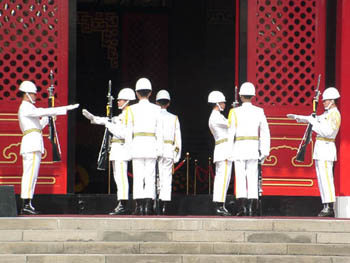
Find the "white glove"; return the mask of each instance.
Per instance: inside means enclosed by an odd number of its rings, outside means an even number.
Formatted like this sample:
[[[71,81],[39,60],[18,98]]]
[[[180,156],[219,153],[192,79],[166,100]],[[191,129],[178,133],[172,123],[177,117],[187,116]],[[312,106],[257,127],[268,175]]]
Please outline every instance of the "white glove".
[[[66,106],[67,110],[71,110],[75,109],[79,107],[79,104],[74,104]]]
[[[296,120],[299,123],[306,123],[310,122],[310,118],[312,118],[311,114],[310,116],[299,115],[293,114],[287,114],[287,116],[288,118]]]
[[[286,116],[290,119],[296,120],[297,115],[293,114],[287,114]]]
[[[104,125],[106,125],[108,122],[108,118],[104,117],[95,117],[95,115],[91,121],[91,124]]]
[[[89,112],[85,109],[83,109],[82,112],[83,116],[84,116],[88,119],[92,121],[93,120],[95,116]]]

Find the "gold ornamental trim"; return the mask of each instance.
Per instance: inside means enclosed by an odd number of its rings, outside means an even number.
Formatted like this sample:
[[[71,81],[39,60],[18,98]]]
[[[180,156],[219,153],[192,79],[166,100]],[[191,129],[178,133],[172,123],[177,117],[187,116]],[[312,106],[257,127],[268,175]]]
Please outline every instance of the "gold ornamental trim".
[[[15,180],[13,179],[17,179],[20,181],[0,181],[0,185],[19,185],[21,184],[22,176],[0,176],[0,180],[3,179],[10,179]],[[56,182],[56,178],[52,176],[40,176],[39,178],[38,176],[37,184],[42,185],[54,185]],[[40,181],[41,179],[44,180],[50,180],[48,181],[43,181],[45,182]]]
[[[10,152],[9,149],[11,149],[13,147],[17,147],[22,143],[20,142],[12,144],[11,144],[5,147],[2,153],[2,157],[9,161],[0,161],[0,164],[13,164],[17,162],[18,158],[18,154],[15,152],[14,151]],[[41,160],[41,164],[54,164],[54,162],[52,161],[44,161],[47,156],[47,151],[48,150],[44,149],[44,154],[42,154]]]
[[[311,147],[311,162],[304,164],[296,161],[296,156],[292,157],[291,162],[292,166],[295,167],[303,167],[305,168],[312,167],[314,163],[313,160],[312,156],[313,152],[314,144],[313,140],[310,141]],[[264,164],[262,165],[267,166],[276,166],[278,162],[278,157],[275,155],[270,154],[266,159]],[[284,145],[280,145],[276,146],[270,148],[270,153],[274,150],[287,149],[297,152],[298,148],[288,145],[282,144]],[[271,137],[271,140],[276,140],[295,141],[300,141],[303,139],[302,138],[282,137]]]
[[[0,113],[0,117],[0,121],[18,121],[18,118],[14,118],[12,117],[15,116],[17,117],[19,115],[16,113]],[[8,116],[11,118],[1,118],[3,116]]]
[[[267,120],[280,121],[290,121],[288,122],[271,122],[267,123],[270,125],[287,126],[306,126],[309,124],[305,123],[298,123],[294,121],[296,120],[292,120],[288,118],[278,117],[267,117]]]
[[[12,152],[7,153],[8,150],[13,147],[17,147],[21,144],[20,142],[18,143],[10,144],[9,146],[5,147],[2,153],[4,159],[8,160],[10,161],[0,161],[0,164],[13,164],[17,162],[18,157],[16,153]]]
[[[263,182],[263,186],[288,186],[307,187],[313,187],[314,185],[314,180],[312,179],[307,179],[283,178],[263,178]],[[268,181],[287,182],[296,182],[294,183],[265,183],[264,181]],[[297,182],[306,182],[304,183],[295,183]]]

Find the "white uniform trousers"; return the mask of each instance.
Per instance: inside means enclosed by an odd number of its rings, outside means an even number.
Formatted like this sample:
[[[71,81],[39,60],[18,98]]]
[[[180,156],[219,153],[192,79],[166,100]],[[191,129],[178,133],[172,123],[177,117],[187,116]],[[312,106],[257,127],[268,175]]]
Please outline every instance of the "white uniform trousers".
[[[236,198],[258,199],[258,159],[251,159],[249,160],[235,160],[235,168],[236,188]]]
[[[117,189],[117,199],[120,200],[128,200],[129,190],[129,186],[127,174],[127,161],[113,160],[112,162],[114,179],[116,183]]]
[[[160,188],[159,195],[159,199],[163,201],[171,201],[172,183],[173,162],[173,159],[169,158],[162,158],[158,161],[159,177],[159,190]]]
[[[223,160],[225,161],[219,161],[215,163],[215,175],[213,191],[213,202],[216,202],[225,203],[227,192],[229,185],[231,177],[232,162],[227,160]]]
[[[24,153],[22,153],[23,161],[23,170],[21,186],[21,198],[24,199],[33,199],[36,184],[40,166],[41,158],[42,155],[40,151]]]
[[[137,199],[150,198],[155,199],[155,171],[156,159],[150,158],[135,158],[132,160],[133,172],[133,199]]]
[[[317,160],[315,160],[316,174],[317,174],[318,184],[320,192],[322,203],[331,203],[335,202],[335,191],[333,175],[333,161]]]

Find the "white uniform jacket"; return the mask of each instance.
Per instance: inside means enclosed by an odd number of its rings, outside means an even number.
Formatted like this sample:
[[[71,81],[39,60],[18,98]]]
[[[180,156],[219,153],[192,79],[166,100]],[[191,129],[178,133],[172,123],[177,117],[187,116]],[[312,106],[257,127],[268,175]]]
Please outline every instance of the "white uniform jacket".
[[[119,115],[112,118],[112,122],[107,122],[106,126],[113,136],[112,138],[111,145],[110,156],[109,156],[111,161],[127,161],[131,160],[131,155],[129,150],[126,144],[125,143],[125,139],[127,131],[127,125],[128,119],[130,116],[129,111],[130,113],[129,106],[127,106]]]
[[[310,122],[313,126],[312,127],[313,131],[317,133],[315,146],[313,154],[313,159],[318,160],[333,161],[337,161],[337,153],[336,149],[335,140],[339,130],[341,122],[341,117],[340,113],[336,107],[334,107],[316,118],[312,118]]]
[[[229,143],[228,132],[228,121],[219,111],[215,110],[213,110],[210,115],[208,124],[215,141],[215,145],[213,157],[213,162],[215,163],[219,161],[221,161],[228,160],[230,156],[231,152],[230,146],[232,146],[233,145]]]
[[[266,117],[262,108],[253,105],[249,102],[245,102],[239,107],[232,109],[229,114],[229,121],[230,133],[235,133],[235,140],[233,150],[233,160],[240,160],[259,159],[259,150],[261,155],[268,156],[270,149],[270,134],[268,125]]]
[[[18,112],[18,116],[20,128],[23,134],[20,150],[20,154],[38,151],[44,154],[44,144],[41,130],[48,124],[48,118],[40,118],[42,117],[60,115],[65,115],[67,112],[67,106],[47,108],[37,108],[31,103],[27,101],[22,101]]]
[[[171,113],[170,113],[165,109],[161,109],[161,119],[163,134],[163,153],[162,157],[171,159],[176,163],[180,160],[181,154],[182,145],[180,125],[179,121],[177,116]]]
[[[134,158],[156,158],[162,155],[162,148],[163,140],[162,129],[160,119],[160,108],[159,106],[149,102],[147,99],[142,99],[136,104],[130,106],[130,112],[131,118],[128,118],[128,127],[126,137],[126,144],[131,145],[131,156],[134,160]]]

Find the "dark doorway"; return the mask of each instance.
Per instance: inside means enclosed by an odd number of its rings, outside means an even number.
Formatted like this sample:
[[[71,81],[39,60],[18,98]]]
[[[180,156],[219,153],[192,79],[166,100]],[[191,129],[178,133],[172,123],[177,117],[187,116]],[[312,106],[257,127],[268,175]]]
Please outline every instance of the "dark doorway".
[[[188,1],[184,0],[164,1],[107,1],[89,1],[79,0],[77,10],[77,99],[81,106],[100,116],[105,116],[105,109],[108,80],[112,80],[113,92],[115,97],[120,89],[127,86],[133,88],[138,77],[149,77],[153,86],[153,102],[158,89],[169,89],[172,99],[169,111],[179,116],[183,140],[183,156],[189,151],[192,160],[197,159],[200,166],[208,168],[208,157],[212,155],[214,143],[207,125],[210,111],[206,98],[211,90],[221,90],[225,95],[229,106],[233,100],[235,68],[235,0],[220,1],[210,0]],[[88,184],[75,192],[107,193],[107,177],[105,172],[96,171],[96,161],[104,130],[101,126],[91,125],[81,114],[77,119],[77,140],[76,163],[83,171],[76,179],[88,177]],[[196,191],[207,193],[207,183]],[[119,114],[116,108],[114,114]]]

